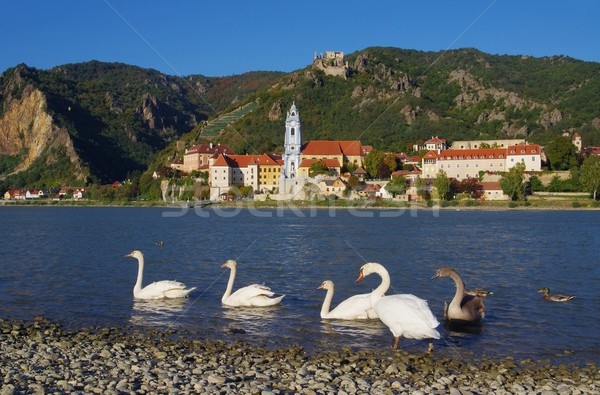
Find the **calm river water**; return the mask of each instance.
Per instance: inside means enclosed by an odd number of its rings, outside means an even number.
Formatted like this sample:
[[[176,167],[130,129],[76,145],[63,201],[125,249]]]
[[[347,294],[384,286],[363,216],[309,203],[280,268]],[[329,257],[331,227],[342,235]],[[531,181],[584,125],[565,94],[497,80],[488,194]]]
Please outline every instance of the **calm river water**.
[[[374,275],[355,285],[360,266],[367,261],[379,262],[388,268],[392,281],[391,293],[411,293],[427,300],[432,311],[443,322],[443,302],[451,300],[455,289],[450,279],[430,280],[436,269],[446,264],[458,270],[469,288],[482,287],[495,293],[486,299],[486,317],[479,331],[464,333],[438,328],[443,338],[435,342],[437,353],[452,355],[530,358],[555,362],[600,363],[600,296],[599,235],[600,211],[397,211],[198,209],[71,207],[0,207],[0,317],[30,320],[39,315],[75,328],[91,325],[180,330],[199,338],[238,340],[269,347],[299,345],[310,351],[339,348],[344,344],[356,349],[386,349],[394,342],[390,331],[378,321],[365,322],[325,321],[318,316],[325,292],[316,289],[324,279],[333,280],[336,286],[332,307],[352,294],[368,292],[380,282]],[[278,293],[287,294],[280,307],[257,309],[222,308],[220,300],[230,272],[219,266],[228,259],[238,260],[238,273],[234,289],[252,283],[264,283]],[[136,248],[146,256],[145,285],[156,280],[172,279],[197,287],[189,299],[178,301],[134,301],[131,295],[137,272],[137,261],[123,257]],[[536,290],[548,286],[552,293],[574,294],[577,298],[566,304],[546,302]],[[424,352],[427,342],[402,339],[400,347],[412,352]],[[164,247],[155,246],[160,239]]]

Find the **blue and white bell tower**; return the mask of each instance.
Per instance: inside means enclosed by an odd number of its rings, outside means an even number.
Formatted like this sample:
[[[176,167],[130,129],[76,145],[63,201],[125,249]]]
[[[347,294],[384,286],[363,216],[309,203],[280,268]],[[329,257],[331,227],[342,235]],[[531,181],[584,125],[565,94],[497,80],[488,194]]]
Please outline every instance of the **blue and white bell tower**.
[[[283,158],[284,162],[282,174],[282,178],[291,179],[297,178],[299,169],[302,142],[301,133],[301,123],[299,114],[294,102],[287,114],[285,126],[286,128]]]

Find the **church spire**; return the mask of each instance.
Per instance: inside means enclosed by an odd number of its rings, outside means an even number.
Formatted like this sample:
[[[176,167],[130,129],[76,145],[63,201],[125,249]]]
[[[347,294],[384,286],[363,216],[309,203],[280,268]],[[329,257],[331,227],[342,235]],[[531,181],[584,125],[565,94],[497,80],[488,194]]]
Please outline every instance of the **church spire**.
[[[300,162],[301,147],[302,143],[301,134],[301,123],[299,113],[294,102],[293,102],[287,114],[285,125],[286,127],[283,158],[284,162],[282,177],[287,178],[296,178],[298,175],[298,169]]]

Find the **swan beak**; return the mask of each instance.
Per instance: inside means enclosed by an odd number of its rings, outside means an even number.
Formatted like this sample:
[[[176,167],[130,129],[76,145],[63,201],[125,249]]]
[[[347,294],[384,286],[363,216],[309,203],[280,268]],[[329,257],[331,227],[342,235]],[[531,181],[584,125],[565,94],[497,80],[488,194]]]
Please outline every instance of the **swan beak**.
[[[227,263],[225,263],[220,266],[222,268],[227,268]]]
[[[435,273],[434,276],[431,277],[431,279],[435,279],[440,277],[439,274],[440,273]]]
[[[361,270],[357,279],[356,278],[356,283],[360,282],[364,277],[362,270]]]
[[[318,290],[323,289],[323,285],[321,285],[316,288]]]
[[[125,255],[125,257],[132,257],[132,253],[128,253],[130,254]]]

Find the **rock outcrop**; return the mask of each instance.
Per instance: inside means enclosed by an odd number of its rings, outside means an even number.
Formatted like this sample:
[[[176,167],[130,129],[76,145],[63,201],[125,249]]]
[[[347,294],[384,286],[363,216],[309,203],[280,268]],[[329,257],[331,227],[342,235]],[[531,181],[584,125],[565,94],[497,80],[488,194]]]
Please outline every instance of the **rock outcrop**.
[[[12,173],[16,173],[25,170],[39,157],[51,148],[64,148],[64,150],[56,150],[65,153],[70,161],[78,171],[77,178],[85,177],[79,158],[74,148],[72,139],[66,129],[58,127],[47,110],[47,101],[43,93],[29,85],[24,88],[20,99],[14,99],[5,103],[5,110],[0,120],[0,154],[12,156],[20,155],[22,159]],[[51,162],[57,158],[49,156],[46,161]]]

